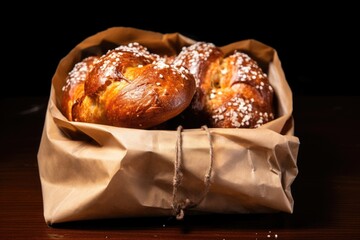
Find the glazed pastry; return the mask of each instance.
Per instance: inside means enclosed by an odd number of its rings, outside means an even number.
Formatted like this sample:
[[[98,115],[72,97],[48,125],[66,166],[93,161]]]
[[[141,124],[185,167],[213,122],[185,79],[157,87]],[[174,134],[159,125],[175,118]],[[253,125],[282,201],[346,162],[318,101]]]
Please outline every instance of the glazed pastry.
[[[186,68],[181,66],[177,67],[166,62],[164,58],[150,52],[143,46],[137,43],[131,43],[111,50],[99,57],[90,57],[76,64],[68,76],[64,85],[61,106],[63,114],[71,121],[75,121],[104,124],[122,127],[147,129],[162,123],[176,116],[189,106],[195,92],[195,79]]]

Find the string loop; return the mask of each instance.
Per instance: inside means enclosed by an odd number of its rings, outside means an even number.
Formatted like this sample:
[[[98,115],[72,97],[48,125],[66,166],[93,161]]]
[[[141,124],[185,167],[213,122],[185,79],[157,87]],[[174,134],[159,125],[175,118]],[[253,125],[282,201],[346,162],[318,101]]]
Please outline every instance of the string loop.
[[[205,198],[209,191],[211,183],[211,179],[213,168],[213,147],[212,143],[211,134],[207,126],[203,126],[200,128],[206,132],[208,137],[209,145],[209,154],[210,158],[209,167],[205,175],[204,180],[205,187],[203,192],[199,199],[195,202],[188,198],[183,201],[178,201],[176,197],[178,189],[182,181],[183,175],[181,170],[182,166],[182,134],[183,128],[180,124],[177,129],[176,153],[176,157],[174,163],[173,191],[172,196],[172,206],[174,214],[178,220],[182,220],[184,217],[186,209],[193,208],[200,204]]]

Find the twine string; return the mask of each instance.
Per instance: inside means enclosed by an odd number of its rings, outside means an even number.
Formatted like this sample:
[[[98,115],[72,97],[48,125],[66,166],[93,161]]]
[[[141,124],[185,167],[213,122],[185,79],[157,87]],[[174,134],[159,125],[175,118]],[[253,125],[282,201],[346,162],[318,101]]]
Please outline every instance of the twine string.
[[[182,174],[180,166],[181,166],[181,161],[182,157],[181,152],[182,154],[181,148],[182,150],[182,142],[181,133],[183,129],[184,128],[180,125],[177,129],[177,133],[176,150],[176,156],[174,164],[174,169],[173,184],[172,203],[172,207],[174,211],[175,215],[179,215],[181,211],[181,209],[180,205],[177,201],[176,199],[177,191],[182,179]],[[183,216],[183,212],[182,210],[182,214]]]
[[[184,218],[185,213],[184,212],[185,209],[193,208],[200,204],[205,198],[209,191],[211,183],[211,177],[213,169],[213,148],[211,136],[210,132],[207,126],[203,126],[200,128],[206,132],[208,137],[209,145],[209,152],[210,158],[209,167],[205,175],[204,181],[205,187],[203,192],[200,198],[195,202],[188,198],[182,201],[177,201],[177,192],[183,178],[183,174],[181,170],[182,164],[182,135],[181,135],[183,128],[182,126],[178,126],[177,130],[176,153],[176,157],[174,163],[173,191],[172,198],[172,206],[176,219],[180,220]]]

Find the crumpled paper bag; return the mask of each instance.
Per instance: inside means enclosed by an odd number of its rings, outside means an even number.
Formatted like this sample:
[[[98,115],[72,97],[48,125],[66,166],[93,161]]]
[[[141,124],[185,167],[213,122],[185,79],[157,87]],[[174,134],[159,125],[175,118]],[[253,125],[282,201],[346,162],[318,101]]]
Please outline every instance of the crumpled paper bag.
[[[126,27],[114,27],[98,33],[82,41],[61,60],[53,77],[51,89],[42,136],[38,152],[38,164],[43,197],[44,220],[49,224],[80,220],[133,217],[158,216],[176,216],[181,219],[185,214],[218,213],[254,213],[285,212],[292,213],[294,202],[291,192],[291,185],[298,174],[297,157],[300,141],[294,134],[294,123],[292,115],[292,93],[285,78],[276,50],[255,40],[244,40],[221,47],[226,54],[236,49],[244,51],[256,60],[268,75],[276,95],[277,118],[257,129],[232,129],[210,128],[167,130],[145,130],[122,128],[104,125],[68,121],[59,110],[58,105],[61,94],[61,89],[67,74],[78,61],[90,55],[99,55],[119,45],[135,41],[146,46],[149,50],[160,54],[173,55],[178,53],[182,47],[196,41],[177,33],[164,34]]]

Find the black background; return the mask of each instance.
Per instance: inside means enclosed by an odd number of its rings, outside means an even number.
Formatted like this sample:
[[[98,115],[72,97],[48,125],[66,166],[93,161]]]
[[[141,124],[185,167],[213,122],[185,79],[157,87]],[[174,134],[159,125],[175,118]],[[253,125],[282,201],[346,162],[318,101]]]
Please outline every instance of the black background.
[[[161,3],[155,2],[119,2],[115,5],[106,1],[94,3],[86,2],[82,5],[78,3],[53,2],[49,5],[15,3],[4,9],[1,17],[3,54],[2,59],[2,97],[21,96],[48,96],[52,77],[60,60],[77,44],[86,38],[109,27],[120,26],[132,27],[164,33],[178,32],[193,39],[212,42],[220,46],[244,39],[255,39],[275,48],[279,55],[287,79],[294,94],[303,95],[358,95],[357,81],[359,80],[358,52],[359,39],[356,35],[359,30],[357,8],[346,3],[319,5],[292,2],[273,5],[258,2],[252,3],[219,1],[218,4],[177,1]]]

